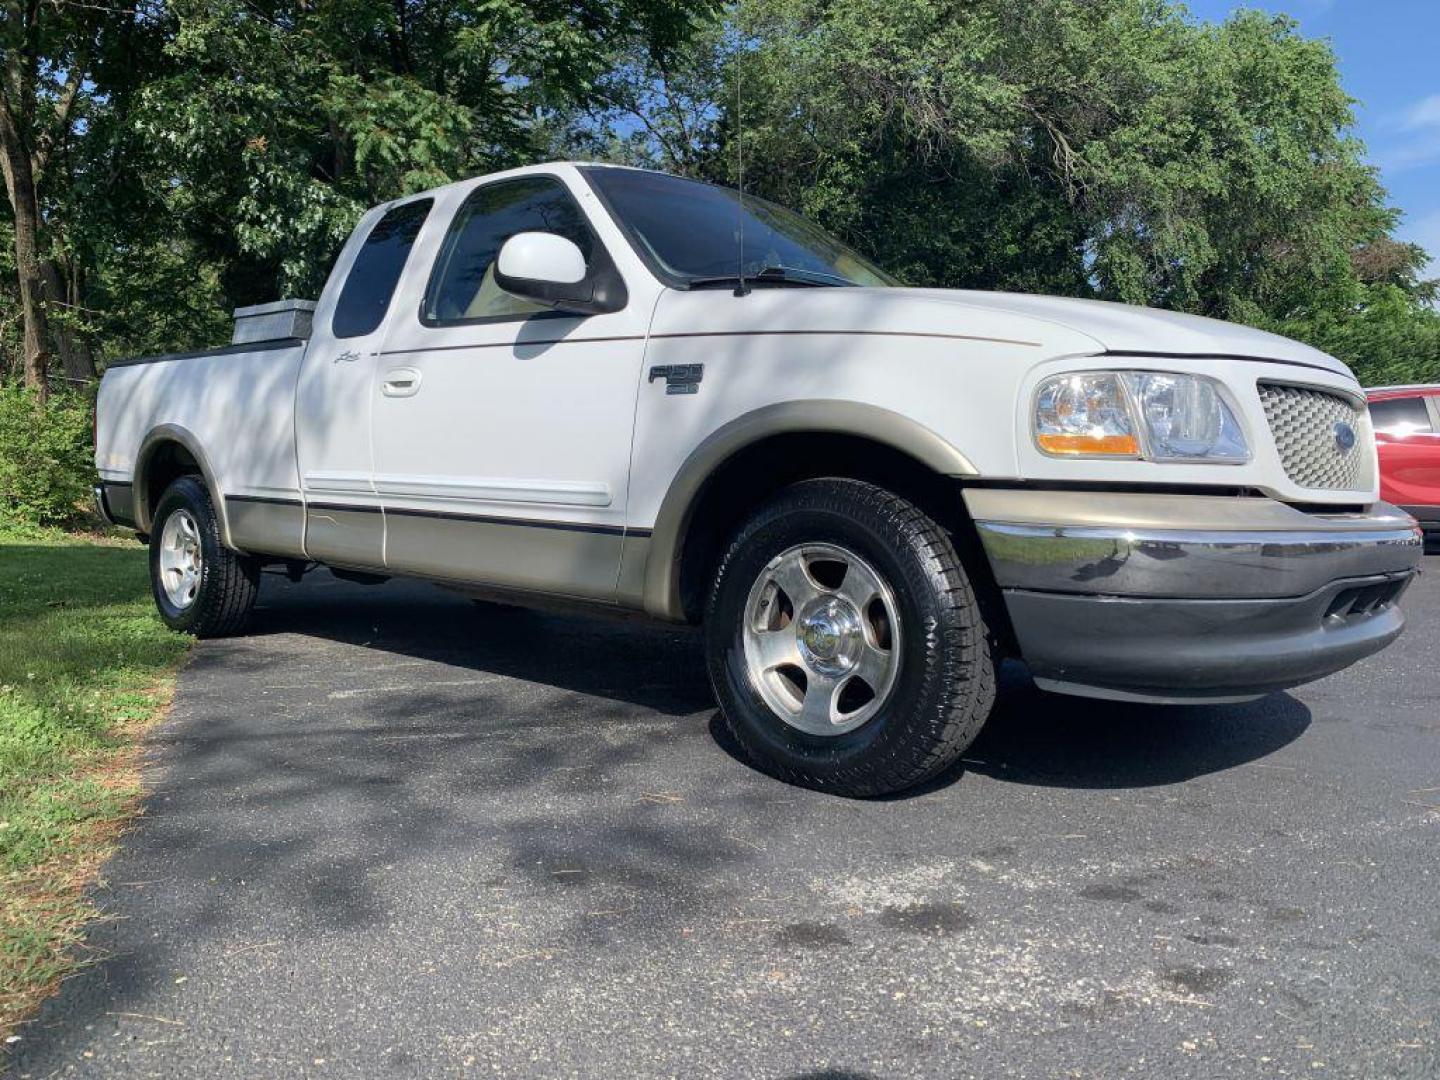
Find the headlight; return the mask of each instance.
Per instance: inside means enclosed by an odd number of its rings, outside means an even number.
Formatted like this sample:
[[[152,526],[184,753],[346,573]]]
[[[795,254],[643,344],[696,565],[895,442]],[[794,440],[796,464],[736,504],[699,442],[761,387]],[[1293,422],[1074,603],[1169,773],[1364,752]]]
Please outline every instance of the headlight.
[[[1147,436],[1145,457],[1157,460],[1180,460],[1240,463],[1248,460],[1249,453],[1240,425],[1213,380],[1198,376],[1134,371],[1123,376],[1138,406]]]
[[[1243,464],[1250,456],[1241,426],[1215,381],[1203,376],[1173,373],[1100,371],[1065,374],[1044,380],[1037,391],[1033,421],[1036,446],[1049,455],[1143,458],[1151,460]]]
[[[1034,426],[1036,442],[1044,452],[1056,455],[1097,455],[1138,457],[1140,449],[1131,407],[1119,374],[1093,371],[1052,377],[1041,384],[1036,399]]]

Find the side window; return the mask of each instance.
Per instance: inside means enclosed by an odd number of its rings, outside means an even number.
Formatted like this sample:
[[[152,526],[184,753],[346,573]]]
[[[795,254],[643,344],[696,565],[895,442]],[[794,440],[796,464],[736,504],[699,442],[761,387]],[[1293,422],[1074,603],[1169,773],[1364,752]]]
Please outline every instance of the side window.
[[[455,215],[433,270],[424,301],[424,321],[440,325],[476,319],[497,319],[519,317],[546,310],[539,305],[510,296],[494,283],[494,264],[503,243],[517,233],[531,231],[555,233],[575,243],[590,264],[597,243],[583,212],[563,184],[552,177],[537,176],[486,184],[473,191]]]
[[[1426,404],[1422,397],[1403,397],[1370,402],[1369,409],[1375,430],[1396,435],[1404,435],[1416,432],[1430,432],[1432,428]]]
[[[338,299],[332,320],[332,333],[337,338],[358,337],[374,332],[383,320],[415,239],[434,201],[425,199],[404,204],[389,211],[374,225],[356,257]]]

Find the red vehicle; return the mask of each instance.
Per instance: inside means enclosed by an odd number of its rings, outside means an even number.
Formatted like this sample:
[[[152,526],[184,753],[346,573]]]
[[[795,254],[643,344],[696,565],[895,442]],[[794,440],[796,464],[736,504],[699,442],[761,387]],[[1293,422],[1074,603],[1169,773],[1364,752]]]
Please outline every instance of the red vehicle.
[[[1428,546],[1440,540],[1440,384],[1373,388],[1366,391],[1379,454],[1382,499],[1399,506],[1417,518],[1424,529]]]

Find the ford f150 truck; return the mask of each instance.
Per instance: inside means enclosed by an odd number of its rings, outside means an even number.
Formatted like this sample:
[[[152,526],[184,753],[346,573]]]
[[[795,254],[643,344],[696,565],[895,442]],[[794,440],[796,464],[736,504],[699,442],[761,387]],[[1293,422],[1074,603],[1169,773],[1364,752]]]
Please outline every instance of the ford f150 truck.
[[[1397,600],[1417,570],[1421,536],[1412,518],[1378,500],[1375,441],[1361,388],[1343,363],[1296,342],[1223,322],[1095,301],[905,287],[801,217],[768,202],[690,180],[622,167],[555,163],[469,180],[372,209],[342,250],[318,302],[246,311],[231,347],[112,363],[100,387],[96,441],[101,512],[149,540],[156,605],[167,624],[203,636],[240,632],[255,600],[262,565],[326,566],[351,577],[407,575],[514,602],[580,601],[703,625],[710,677],[732,735],[759,766],[787,780],[853,796],[895,791],[930,778],[958,758],[991,711],[999,659],[1019,656],[1044,690],[1154,703],[1242,700],[1327,675],[1387,645],[1403,628]]]

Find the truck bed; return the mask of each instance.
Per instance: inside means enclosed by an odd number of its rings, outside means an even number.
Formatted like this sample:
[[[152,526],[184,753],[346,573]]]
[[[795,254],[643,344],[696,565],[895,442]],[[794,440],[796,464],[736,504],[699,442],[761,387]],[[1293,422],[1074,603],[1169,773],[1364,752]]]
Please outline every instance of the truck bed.
[[[294,397],[306,342],[292,338],[116,361],[108,366],[100,385],[96,429],[97,465],[102,483],[121,506],[135,484],[132,514],[144,524],[143,498],[160,495],[140,491],[136,464],[157,439],[170,439],[191,450],[217,495],[226,500],[299,499],[299,487],[295,452]]]

